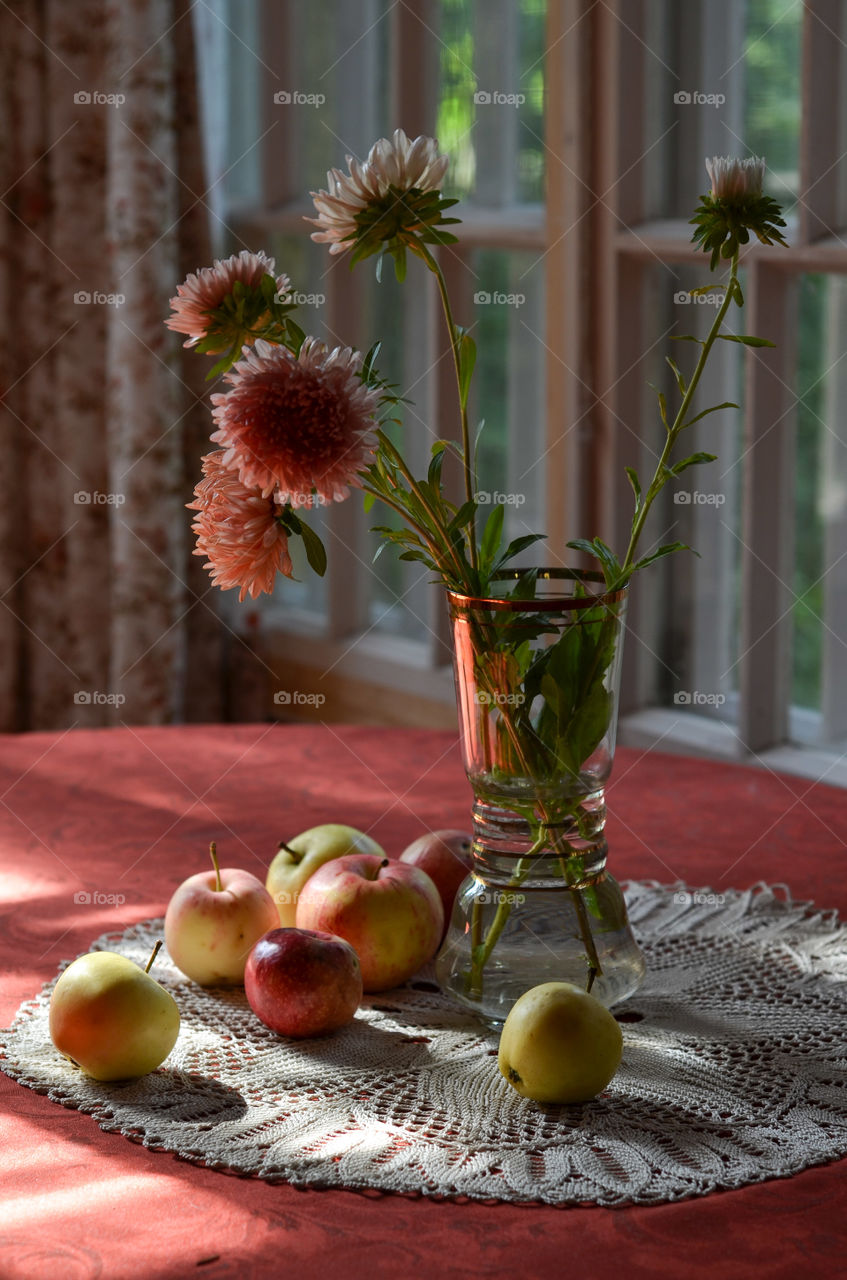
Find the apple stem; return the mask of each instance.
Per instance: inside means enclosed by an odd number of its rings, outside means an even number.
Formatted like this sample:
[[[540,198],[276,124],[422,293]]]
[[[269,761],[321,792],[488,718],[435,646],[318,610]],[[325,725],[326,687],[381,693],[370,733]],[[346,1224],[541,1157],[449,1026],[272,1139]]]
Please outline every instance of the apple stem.
[[[302,859],[303,854],[292,848],[283,840],[279,840],[278,852],[284,850],[298,863]]]
[[[215,891],[221,892],[223,888],[221,880],[220,871],[215,842],[210,842],[210,856],[215,870],[216,878]]]
[[[162,946],[162,941],[160,938],[156,943],[145,968],[145,973],[149,973],[158,953]]]

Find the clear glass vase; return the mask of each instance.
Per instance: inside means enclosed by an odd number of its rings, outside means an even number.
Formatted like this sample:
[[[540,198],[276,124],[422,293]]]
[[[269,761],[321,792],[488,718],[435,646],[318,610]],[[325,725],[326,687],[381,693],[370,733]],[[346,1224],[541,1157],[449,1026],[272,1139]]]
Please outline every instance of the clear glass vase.
[[[627,592],[605,592],[601,575],[561,569],[517,571],[502,575],[503,595],[480,600],[448,592],[453,633],[456,688],[465,768],[473,790],[474,869],[458,893],[450,926],[436,963],[440,984],[493,1027],[500,1027],[517,997],[533,986],[552,980],[573,982],[611,1007],[638,989],[645,971],[643,956],[631,932],[621,888],[606,869],[605,788],[613,762]]]

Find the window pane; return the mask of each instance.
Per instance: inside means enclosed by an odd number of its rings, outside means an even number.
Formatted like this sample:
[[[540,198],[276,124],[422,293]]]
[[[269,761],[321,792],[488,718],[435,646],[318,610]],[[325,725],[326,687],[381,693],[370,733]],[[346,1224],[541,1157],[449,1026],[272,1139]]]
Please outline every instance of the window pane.
[[[711,413],[685,431],[673,456],[676,463],[697,451],[716,455],[716,461],[692,466],[668,483],[653,508],[639,552],[641,557],[662,544],[679,541],[693,550],[677,552],[636,579],[634,591],[642,599],[653,630],[642,635],[642,663],[654,667],[655,699],[683,714],[687,711],[733,719],[738,682],[742,480],[746,463],[743,448],[743,348],[734,343],[716,343],[694,397],[691,417],[717,404],[733,402],[740,407]],[[643,333],[656,336],[628,385],[639,399],[627,406],[626,425],[638,433],[640,444],[631,457],[646,490],[666,439],[653,386],[665,395],[669,421],[676,417],[682,398],[667,360],[673,360],[689,382],[700,350],[692,343],[672,340],[671,334],[705,338],[723,294],[717,288],[694,299],[689,291],[709,282],[706,256],[700,266],[654,267],[647,272],[639,319]],[[736,309],[728,314],[735,332],[743,332],[744,320]]]
[[[453,194],[472,198],[476,203],[496,207],[519,203],[540,202],[543,197],[544,153],[543,132],[545,0],[442,0],[440,78],[437,131],[441,147],[452,156],[449,184]]]
[[[800,86],[801,82],[802,0],[748,0],[744,50],[745,80],[745,127],[742,135],[747,151],[767,158],[766,191],[777,199],[789,210],[794,206],[799,188],[799,144],[801,117]]]
[[[624,219],[689,218],[696,196],[708,188],[704,157],[764,155],[768,168],[766,188],[790,210],[796,202],[799,182],[799,153],[801,113],[802,0],[687,0],[684,6],[672,0],[646,0],[641,23],[622,6],[626,23],[621,32],[626,91],[622,94],[620,127],[625,146],[617,166],[623,177],[618,185]]]
[[[543,341],[544,305],[544,269],[535,252],[477,251],[471,259],[476,287],[474,336],[478,351],[471,408],[471,423],[484,423],[479,439],[477,462],[483,520],[493,502],[505,504],[505,536],[510,539],[530,533],[544,532],[544,422],[545,408],[544,377],[546,352]],[[517,563],[538,563],[539,548],[529,548]]]
[[[827,495],[823,484],[825,457],[831,458],[833,479],[843,467],[844,435],[837,417],[831,418],[833,408],[829,378],[837,374],[838,357],[844,349],[837,344],[845,335],[829,331],[828,317],[833,301],[832,278],[820,275],[801,276],[797,305],[797,330],[798,336],[796,386],[797,401],[795,455],[795,541],[792,620],[793,625],[792,702],[802,708],[820,709],[822,670],[822,620],[824,616],[825,558],[825,519],[834,491],[831,485]]]

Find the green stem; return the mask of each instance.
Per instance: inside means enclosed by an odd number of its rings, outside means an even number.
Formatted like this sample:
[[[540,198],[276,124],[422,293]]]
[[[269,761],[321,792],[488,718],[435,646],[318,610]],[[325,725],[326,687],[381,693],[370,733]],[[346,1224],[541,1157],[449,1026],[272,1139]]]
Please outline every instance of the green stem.
[[[459,394],[464,478],[466,501],[475,500],[475,480],[472,463],[466,398],[463,393],[462,384],[460,341],[454,320],[445,278],[437,261],[424,244],[418,240],[416,249],[436,278],[449,334]],[[474,569],[478,568],[475,522],[469,525],[470,561]]]
[[[585,947],[588,964],[587,990],[590,991],[596,977],[602,976],[602,970],[586,908],[580,888],[574,888],[572,899],[582,940]],[[512,904],[501,900],[494,920],[486,933],[482,951],[478,959],[472,951],[471,974],[471,989],[481,991],[482,970],[511,912]],[[526,758],[519,729],[513,722],[511,709],[503,705],[498,711],[511,740],[518,765],[529,778],[533,778],[533,771]],[[519,861],[507,886],[508,890],[519,887],[531,867],[523,868],[523,863],[534,856],[545,845],[547,837],[539,833],[531,848]],[[561,837],[554,836],[551,843],[554,850],[558,853],[563,876],[567,880],[566,861],[571,851],[569,845],[566,853],[561,847]],[[539,831],[550,830],[552,814],[539,800],[537,806],[540,817],[538,823]]]
[[[685,392],[678,412],[668,432],[664,447],[642,505],[634,521],[630,541],[622,567],[622,573],[626,573],[631,569],[643,527],[653,501],[664,486],[668,477],[665,473],[668,460],[679,435],[686,425],[685,419],[712,347],[719,334],[725,316],[735,296],[738,265],[737,251],[731,261],[730,277],[723,300],[707,337],[701,344],[701,352],[694,372]]]
[[[378,435],[381,447],[389,454],[407,482],[410,490],[415,496],[431,521],[432,530],[438,530],[440,522],[437,514],[423,493],[400,453],[384,433],[379,430]],[[459,590],[468,589],[462,570],[461,560],[449,539],[445,539],[442,556],[445,550],[452,560],[456,570],[456,575],[452,580],[445,574],[445,581],[448,586],[452,582],[456,583]],[[430,532],[428,540],[433,536]]]

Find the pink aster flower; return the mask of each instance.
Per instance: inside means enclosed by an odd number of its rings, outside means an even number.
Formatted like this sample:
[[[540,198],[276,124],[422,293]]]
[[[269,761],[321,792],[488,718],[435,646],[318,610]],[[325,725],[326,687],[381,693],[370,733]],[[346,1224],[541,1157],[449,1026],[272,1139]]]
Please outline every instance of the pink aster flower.
[[[202,458],[203,478],[195,488],[195,501],[186,505],[199,513],[193,521],[192,529],[198,537],[194,554],[208,557],[204,568],[212,570],[212,582],[223,589],[240,587],[239,602],[248,594],[255,599],[261,592],[270,593],[277,573],[292,577],[292,563],[288,550],[288,537],[277,518],[282,509],[273,499],[243,485],[235,472],[224,466],[222,451],[216,451]]]
[[[358,230],[356,215],[369,206],[377,206],[385,201],[391,186],[403,193],[415,188],[418,192],[437,191],[442,183],[448,164],[448,156],[439,154],[437,140],[422,135],[411,142],[402,129],[394,131],[393,140],[380,139],[372,147],[365,163],[361,164],[351,156],[346,157],[349,175],[333,168],[327,175],[327,191],[310,192],[319,216],[315,219],[305,219],[321,229],[311,235],[313,241],[330,243],[330,254],[339,254],[349,248]],[[416,221],[411,202],[409,211],[411,220]]]
[[[225,377],[233,385],[229,392],[211,396],[218,430],[210,437],[224,448],[223,464],[237,472],[242,484],[258,489],[265,497],[275,492],[280,502],[302,505],[318,500],[339,501],[349,495],[349,485],[360,486],[359,471],[367,464],[376,446],[373,416],[379,401],[379,392],[364,385],[359,378],[360,355],[349,348],[335,348],[331,353],[323,343],[307,337],[297,358],[286,348],[258,340],[253,348],[244,348],[243,357]]]
[[[266,273],[275,277],[278,293],[287,296],[290,290],[290,281],[286,275],[275,276],[275,262],[262,252],[256,253],[243,250],[223,261],[215,260],[214,265],[190,274],[183,283],[177,287],[177,296],[169,300],[173,313],[165,322],[171,330],[189,335],[184,345],[188,348],[207,335],[209,328],[209,313],[217,309],[232,292],[235,282],[240,281],[251,288],[258,287]]]

